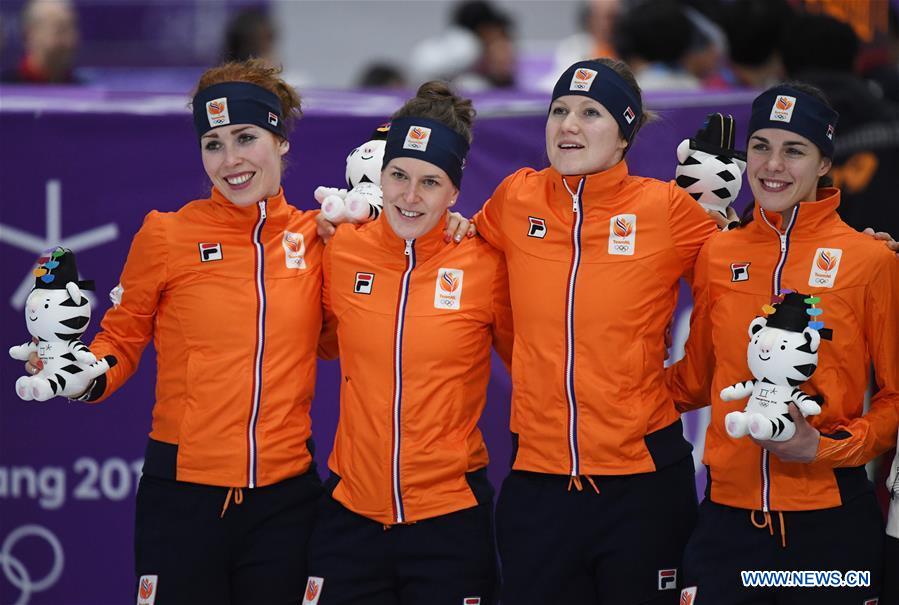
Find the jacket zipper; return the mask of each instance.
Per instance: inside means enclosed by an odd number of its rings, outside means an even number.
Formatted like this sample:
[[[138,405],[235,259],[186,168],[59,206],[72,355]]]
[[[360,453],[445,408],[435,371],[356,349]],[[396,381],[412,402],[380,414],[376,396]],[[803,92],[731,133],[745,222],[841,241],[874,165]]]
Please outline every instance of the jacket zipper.
[[[781,281],[783,269],[786,263],[789,250],[789,238],[796,221],[799,208],[797,204],[794,208],[785,230],[782,232],[769,221],[764,210],[760,208],[760,213],[765,223],[778,234],[780,242],[780,250],[779,259],[772,276],[772,297],[778,297],[781,293]],[[770,455],[767,449],[761,447],[761,459],[760,464],[762,487],[761,499],[763,512],[769,512],[770,506]]]
[[[409,290],[410,277],[416,263],[414,247],[414,240],[407,240],[404,253],[407,258],[406,270],[403,275],[398,298],[395,334],[394,367],[393,433],[392,467],[391,471],[394,517],[396,523],[405,523],[405,518],[400,481],[401,410],[402,392],[402,346],[405,314]]]
[[[259,214],[252,236],[255,253],[255,281],[257,298],[256,337],[256,345],[254,359],[251,412],[248,428],[248,488],[256,488],[257,476],[257,453],[256,430],[261,402],[262,378],[262,363],[264,351],[266,304],[266,297],[264,279],[264,248],[261,237],[263,227],[266,221],[266,210],[267,200],[263,199],[257,203]]]
[[[570,476],[576,477],[580,475],[577,418],[578,411],[575,391],[574,368],[574,348],[575,344],[574,323],[576,280],[580,262],[581,252],[581,229],[583,221],[582,203],[581,198],[586,178],[581,178],[576,192],[572,192],[563,176],[562,182],[572,199],[573,217],[572,236],[572,258],[568,281],[566,300],[566,365],[565,370],[566,392],[568,407],[568,440],[570,459]]]

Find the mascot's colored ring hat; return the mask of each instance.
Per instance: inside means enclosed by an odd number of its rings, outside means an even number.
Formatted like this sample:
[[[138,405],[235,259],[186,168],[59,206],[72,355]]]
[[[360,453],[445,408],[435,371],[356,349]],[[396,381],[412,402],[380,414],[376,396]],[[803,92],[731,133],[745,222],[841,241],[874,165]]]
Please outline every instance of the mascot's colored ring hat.
[[[35,276],[35,289],[65,289],[67,283],[74,282],[82,289],[94,290],[94,282],[90,280],[79,280],[75,256],[71,250],[59,247],[46,251],[37,261],[37,266],[33,272]]]

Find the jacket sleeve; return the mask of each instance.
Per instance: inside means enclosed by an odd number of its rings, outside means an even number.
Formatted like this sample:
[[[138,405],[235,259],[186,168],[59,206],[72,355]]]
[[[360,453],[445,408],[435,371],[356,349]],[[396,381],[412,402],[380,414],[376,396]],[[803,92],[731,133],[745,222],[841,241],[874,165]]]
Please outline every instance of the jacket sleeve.
[[[679,411],[684,412],[710,405],[710,390],[715,367],[715,358],[711,323],[708,266],[711,242],[707,242],[702,248],[696,261],[692,285],[693,307],[691,314],[689,335],[685,348],[685,354],[682,359],[665,370],[666,383]]]
[[[492,327],[493,345],[510,374],[514,336],[513,323],[507,267],[503,256],[501,256],[496,271],[494,282],[493,309],[493,320]]]
[[[507,193],[511,182],[518,173],[516,173],[504,179],[485,203],[482,208],[472,219],[476,226],[478,234],[492,246],[500,250],[505,250],[505,236],[502,228],[503,222],[503,210]]]
[[[331,360],[338,358],[337,319],[331,303],[331,293],[332,251],[334,247],[333,237],[331,242],[325,246],[322,257],[322,327],[318,347],[318,356],[323,359]]]
[[[682,262],[682,275],[692,280],[691,274],[699,252],[705,242],[713,235],[718,232],[717,226],[702,207],[684,190],[671,181],[668,185],[669,189],[668,220],[675,249]]]
[[[121,301],[107,311],[100,325],[100,330],[90,345],[91,351],[98,357],[113,356],[117,363],[97,379],[83,400],[97,402],[106,398],[123,385],[137,369],[143,350],[152,338],[158,305],[166,284],[168,247],[165,215],[154,211],[146,216],[143,224],[134,238],[120,279]]]
[[[899,262],[891,251],[882,249],[876,261],[865,293],[865,340],[873,363],[878,391],[872,398],[868,412],[863,416],[838,427],[830,436],[821,435],[815,461],[823,461],[835,467],[850,467],[862,465],[892,448],[895,443],[899,424],[899,330]]]

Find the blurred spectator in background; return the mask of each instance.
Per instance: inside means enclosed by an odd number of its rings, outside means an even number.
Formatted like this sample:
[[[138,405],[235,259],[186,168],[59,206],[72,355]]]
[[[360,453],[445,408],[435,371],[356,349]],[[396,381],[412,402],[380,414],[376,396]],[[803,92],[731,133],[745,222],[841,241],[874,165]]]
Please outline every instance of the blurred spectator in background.
[[[515,83],[516,53],[513,37],[513,24],[510,17],[485,0],[469,0],[456,5],[451,26],[438,36],[424,40],[413,48],[411,56],[411,71],[416,82],[439,79],[451,82],[455,88],[468,91],[513,87]]]
[[[877,83],[886,98],[895,103],[899,103],[899,4],[894,3],[888,7],[888,30],[886,42],[881,48],[870,54],[877,56],[879,60],[875,61],[865,69],[864,76]]]
[[[239,12],[231,19],[226,28],[223,55],[223,62],[238,61],[245,61],[252,58],[263,60],[269,67],[276,67],[280,63],[276,52],[277,31],[272,21],[266,12],[258,8],[249,8]]]
[[[648,0],[630,8],[618,21],[615,36],[619,56],[629,64],[643,92],[657,90],[695,90],[701,87],[700,80],[686,69],[683,62],[690,48],[693,31],[693,26],[684,9],[673,0]]]
[[[603,57],[618,58],[613,41],[615,26],[622,9],[620,0],[590,0],[584,4],[578,15],[577,26],[578,31],[560,42],[556,48],[554,55],[554,69],[547,75],[544,88],[548,90],[552,89],[559,75],[573,63],[583,60]]]
[[[805,81],[822,89],[840,116],[831,176],[843,193],[838,213],[847,224],[859,230],[869,227],[894,234],[899,233],[899,204],[896,200],[899,181],[899,107],[882,97],[880,89],[855,74],[853,70],[861,44],[851,26],[826,15],[800,14],[794,18],[782,42],[783,63],[789,78]]]
[[[736,86],[762,89],[767,88],[781,81],[784,74],[779,51],[780,41],[794,11],[786,0],[736,0],[723,6],[722,23],[728,42],[731,76],[732,83]],[[815,48],[827,45],[821,39],[815,42]]]
[[[365,67],[357,83],[357,87],[361,88],[392,89],[403,89],[407,88],[407,84],[403,75],[399,68],[389,63],[383,62],[375,62]]]
[[[684,6],[683,11],[691,23],[690,44],[681,62],[684,69],[698,79],[704,88],[725,88],[729,85],[722,76],[721,71],[727,55],[727,44],[726,37],[720,26],[699,10],[690,6]]]
[[[18,66],[2,74],[1,81],[15,83],[42,84],[64,84],[79,83],[73,72],[74,61],[79,43],[79,33],[76,13],[70,0],[31,0],[24,6],[22,14],[22,26],[24,42],[24,55]]]

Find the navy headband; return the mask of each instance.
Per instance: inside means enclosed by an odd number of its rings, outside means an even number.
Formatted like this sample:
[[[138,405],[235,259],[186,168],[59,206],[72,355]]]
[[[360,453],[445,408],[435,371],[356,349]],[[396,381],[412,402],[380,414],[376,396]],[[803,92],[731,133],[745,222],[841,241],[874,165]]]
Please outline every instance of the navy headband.
[[[618,124],[623,137],[629,142],[632,140],[643,114],[641,98],[624,79],[611,68],[595,60],[579,61],[569,67],[558,80],[553,90],[552,100],[568,95],[578,95],[590,97],[601,104],[607,109]]]
[[[464,137],[439,121],[427,118],[407,116],[392,120],[386,141],[382,169],[395,157],[407,157],[423,160],[444,170],[456,187],[460,188],[465,159],[469,149],[469,143]]]
[[[818,147],[823,155],[829,158],[833,156],[834,147],[833,138],[839,115],[815,97],[787,85],[780,85],[765,91],[753,101],[748,133],[750,138],[758,129],[775,128],[790,131],[808,139]]]
[[[220,126],[236,124],[252,124],[263,128],[283,138],[288,138],[284,129],[280,100],[277,95],[259,86],[246,82],[226,82],[207,87],[196,94],[192,101],[194,123],[199,139],[209,131]]]

